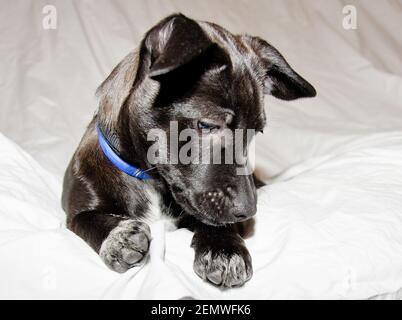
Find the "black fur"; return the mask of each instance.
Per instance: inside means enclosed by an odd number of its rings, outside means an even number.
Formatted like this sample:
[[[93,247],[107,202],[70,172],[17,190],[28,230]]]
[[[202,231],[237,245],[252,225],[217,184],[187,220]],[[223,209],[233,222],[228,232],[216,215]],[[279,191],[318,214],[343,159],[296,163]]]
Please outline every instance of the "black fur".
[[[263,94],[268,93],[285,100],[315,96],[314,88],[290,68],[282,56],[271,46],[259,38],[242,35],[234,35],[214,24],[195,21],[177,13],[162,20],[146,34],[137,52],[129,54],[112,72],[99,89],[99,110],[90,124],[65,174],[63,194],[63,207],[67,214],[68,227],[92,246],[112,270],[122,272],[142,261],[149,247],[150,235],[146,221],[150,214],[151,194],[158,195],[160,200],[158,204],[163,213],[177,220],[179,226],[187,227],[195,231],[192,246],[195,250],[194,269],[199,276],[217,285],[228,287],[244,284],[252,275],[251,258],[236,227],[240,222],[249,220],[256,212],[256,180],[250,175],[236,175],[237,164],[159,164],[155,166],[148,162],[147,151],[152,143],[145,138],[151,128],[159,128],[168,133],[170,121],[178,121],[179,129],[190,128],[197,129],[197,120],[209,119],[230,130],[243,129],[262,131],[265,124]],[[149,172],[153,180],[140,181],[121,172],[110,163],[99,147],[95,127],[98,123],[110,142],[123,159]],[[242,152],[247,154],[247,142]]]

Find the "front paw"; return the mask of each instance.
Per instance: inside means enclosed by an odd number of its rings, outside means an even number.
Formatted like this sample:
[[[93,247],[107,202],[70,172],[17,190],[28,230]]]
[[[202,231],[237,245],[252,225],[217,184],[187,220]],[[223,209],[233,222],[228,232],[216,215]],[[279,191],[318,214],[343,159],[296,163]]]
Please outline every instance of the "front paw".
[[[195,258],[193,266],[195,272],[199,277],[212,283],[217,286],[228,287],[241,286],[251,278],[253,273],[252,268],[251,257],[241,238],[237,234],[229,237],[213,241],[214,236],[203,239],[194,238],[192,246],[195,248]],[[208,241],[209,245],[201,242]]]
[[[120,222],[118,226],[114,228],[103,242],[99,252],[99,254],[102,259],[109,268],[117,272],[122,273],[133,267],[142,263],[147,255],[151,238],[150,228],[147,224],[133,220],[125,220]]]

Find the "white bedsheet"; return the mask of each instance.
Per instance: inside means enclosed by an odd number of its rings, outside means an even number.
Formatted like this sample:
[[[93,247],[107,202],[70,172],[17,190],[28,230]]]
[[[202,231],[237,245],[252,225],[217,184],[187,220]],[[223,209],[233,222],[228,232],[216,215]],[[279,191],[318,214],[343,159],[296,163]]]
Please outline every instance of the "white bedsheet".
[[[109,298],[142,299],[146,298],[175,299],[190,296],[194,298],[235,299],[316,299],[321,298],[334,299],[369,298],[379,294],[395,292],[402,287],[402,166],[401,133],[370,136],[371,146],[357,144],[333,156],[313,159],[290,169],[270,185],[259,190],[258,214],[253,236],[245,241],[253,258],[254,276],[244,287],[223,291],[201,281],[192,270],[193,253],[190,244],[192,235],[187,229],[174,230],[162,220],[151,226],[153,237],[148,264],[135,268],[122,275],[110,271],[86,244],[63,226],[64,216],[59,204],[60,183],[13,143],[0,135],[0,214],[0,254],[2,261],[0,265],[0,298]]]
[[[320,1],[27,1],[0,1],[0,131],[32,156],[28,155],[4,136],[0,136],[0,297],[53,298],[177,298],[184,296],[204,298],[369,298],[385,292],[387,298],[401,297],[396,291],[402,288],[402,68],[401,57],[402,1],[329,1],[324,4]],[[198,19],[214,21],[234,32],[245,32],[265,38],[279,49],[295,69],[317,88],[318,98],[287,103],[267,97],[268,128],[257,141],[257,166],[259,174],[266,178],[280,174],[271,184],[261,190],[255,233],[247,242],[254,261],[255,277],[242,288],[222,291],[200,281],[192,270],[193,251],[190,247],[191,232],[184,230],[166,232],[164,223],[154,224],[150,263],[140,269],[136,268],[121,276],[109,271],[86,244],[63,227],[64,215],[60,207],[61,180],[64,169],[96,107],[93,92],[116,63],[138,44],[144,32],[163,16],[179,11]],[[56,5],[59,23],[56,30],[42,30],[42,7],[48,3]],[[356,30],[343,30],[342,25],[342,9],[348,3],[357,7],[358,23]]]

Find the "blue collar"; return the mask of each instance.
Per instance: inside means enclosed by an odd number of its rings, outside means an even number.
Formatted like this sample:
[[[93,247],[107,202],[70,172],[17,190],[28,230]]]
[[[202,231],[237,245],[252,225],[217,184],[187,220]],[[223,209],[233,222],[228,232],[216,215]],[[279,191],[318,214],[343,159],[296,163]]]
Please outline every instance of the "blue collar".
[[[97,131],[99,144],[102,150],[105,155],[115,167],[127,174],[140,180],[146,180],[153,178],[144,171],[124,161],[113,149],[108,142],[99,126],[97,124],[96,129]]]

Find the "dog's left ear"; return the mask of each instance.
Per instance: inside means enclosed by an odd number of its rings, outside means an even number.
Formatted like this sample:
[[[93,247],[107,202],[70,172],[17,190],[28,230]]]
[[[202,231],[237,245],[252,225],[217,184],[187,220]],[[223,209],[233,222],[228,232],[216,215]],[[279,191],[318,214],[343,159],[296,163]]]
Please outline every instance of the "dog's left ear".
[[[292,100],[305,97],[312,97],[316,96],[316,91],[314,87],[297,73],[293,70],[281,54],[276,49],[261,38],[248,36],[244,36],[244,39],[249,43],[256,53],[261,59],[265,68],[264,93],[273,95],[273,96],[283,100]]]
[[[149,66],[149,71],[148,75],[153,78],[162,75],[166,74],[191,61],[204,52],[212,45],[211,41],[205,34],[197,22],[181,14],[175,14],[166,18],[161,21],[147,33],[144,42],[146,50],[150,53],[151,59]]]

